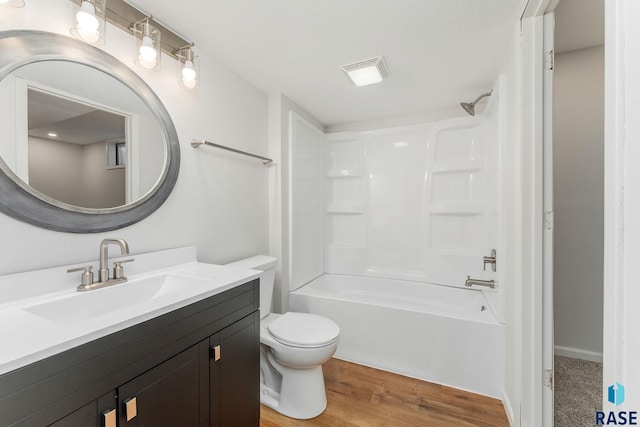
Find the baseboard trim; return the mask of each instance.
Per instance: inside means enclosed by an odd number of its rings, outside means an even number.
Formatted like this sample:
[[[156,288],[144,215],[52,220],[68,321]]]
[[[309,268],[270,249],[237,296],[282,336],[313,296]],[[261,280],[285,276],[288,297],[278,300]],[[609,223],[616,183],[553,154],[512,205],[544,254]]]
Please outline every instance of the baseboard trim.
[[[567,347],[561,346],[554,346],[554,354],[561,356],[575,358],[584,360],[602,363],[603,359],[603,354],[586,350]]]
[[[504,389],[502,391],[502,401],[509,424],[512,427],[517,427],[520,425],[515,422],[515,417],[514,415],[512,406],[510,401],[508,395]]]

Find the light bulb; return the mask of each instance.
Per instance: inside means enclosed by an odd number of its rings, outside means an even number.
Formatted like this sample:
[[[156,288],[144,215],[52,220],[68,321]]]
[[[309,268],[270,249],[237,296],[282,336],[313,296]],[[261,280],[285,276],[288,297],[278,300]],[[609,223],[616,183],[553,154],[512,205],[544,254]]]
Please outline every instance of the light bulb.
[[[150,36],[146,35],[142,39],[142,43],[139,49],[139,53],[138,60],[141,66],[147,69],[152,69],[156,66],[157,52],[153,45],[153,42]]]
[[[83,32],[90,33],[94,33],[99,27],[99,22],[95,14],[95,9],[94,5],[90,2],[86,0],[82,2],[80,10],[76,15],[78,25],[78,29]]]
[[[95,15],[95,6],[90,2],[85,0],[81,4],[80,11],[76,14],[77,26],[77,35],[85,41],[91,43],[97,42],[100,38],[99,25],[99,21]]]
[[[194,66],[193,62],[189,60],[186,60],[184,66],[181,71],[182,78],[182,82],[184,86],[190,89],[195,87],[197,81],[196,79],[197,75]]]

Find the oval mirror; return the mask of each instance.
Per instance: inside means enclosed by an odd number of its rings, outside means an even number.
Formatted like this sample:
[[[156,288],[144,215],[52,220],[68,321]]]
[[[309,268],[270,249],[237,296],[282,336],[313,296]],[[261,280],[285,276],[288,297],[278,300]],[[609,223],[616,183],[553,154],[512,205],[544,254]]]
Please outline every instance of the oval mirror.
[[[0,120],[5,131],[0,136],[0,211],[22,221],[53,230],[80,233],[108,231],[130,225],[148,216],[166,200],[176,182],[179,169],[180,154],[177,133],[168,113],[158,98],[140,77],[118,60],[98,49],[66,36],[36,31],[9,31],[0,33]]]

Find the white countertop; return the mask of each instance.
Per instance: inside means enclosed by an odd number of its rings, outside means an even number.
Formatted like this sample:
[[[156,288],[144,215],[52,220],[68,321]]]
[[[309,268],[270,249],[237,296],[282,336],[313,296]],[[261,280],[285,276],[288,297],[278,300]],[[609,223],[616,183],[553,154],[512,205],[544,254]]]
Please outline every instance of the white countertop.
[[[0,375],[37,361],[215,295],[259,277],[261,272],[253,270],[197,262],[195,247],[190,247],[144,254],[126,256],[136,259],[133,263],[125,264],[126,283],[84,292],[75,291],[80,279],[80,273],[67,274],[66,270],[77,266],[67,266],[10,275],[0,276]]]

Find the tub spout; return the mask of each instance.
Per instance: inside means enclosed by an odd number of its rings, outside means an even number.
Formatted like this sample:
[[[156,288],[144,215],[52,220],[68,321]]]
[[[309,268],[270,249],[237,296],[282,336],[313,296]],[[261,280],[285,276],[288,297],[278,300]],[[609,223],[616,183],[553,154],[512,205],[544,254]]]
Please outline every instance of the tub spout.
[[[473,285],[483,286],[491,288],[495,288],[495,281],[493,280],[487,280],[473,279],[468,275],[466,280],[465,282],[465,286],[470,287]]]

